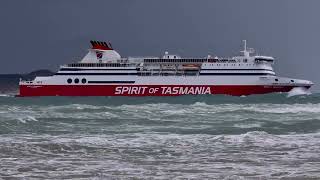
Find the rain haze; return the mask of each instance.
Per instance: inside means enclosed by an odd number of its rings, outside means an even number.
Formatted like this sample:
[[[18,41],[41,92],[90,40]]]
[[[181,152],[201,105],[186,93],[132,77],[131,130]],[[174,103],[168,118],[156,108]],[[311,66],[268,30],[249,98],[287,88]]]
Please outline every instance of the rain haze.
[[[0,2],[1,37],[0,46],[2,53],[0,70],[1,74],[8,73],[25,73],[39,69],[49,69],[54,71],[58,69],[59,65],[79,61],[89,47],[89,40],[99,40],[110,41],[115,49],[124,57],[129,56],[158,56],[167,51],[184,56],[203,57],[208,55],[227,56],[237,55],[241,49],[243,39],[248,40],[248,46],[254,48],[258,54],[274,56],[276,60],[275,70],[279,75],[311,80],[316,84],[320,83],[320,78],[318,78],[320,30],[319,12],[320,1],[316,0],[299,1],[295,0],[270,0],[266,1],[258,0],[244,0],[240,1],[228,0],[221,1],[205,0],[165,0],[159,1],[141,0],[137,1],[129,0],[118,1],[96,0],[72,0],[66,1],[32,0],[28,1],[4,0]],[[316,85],[312,90],[319,90],[320,86]]]

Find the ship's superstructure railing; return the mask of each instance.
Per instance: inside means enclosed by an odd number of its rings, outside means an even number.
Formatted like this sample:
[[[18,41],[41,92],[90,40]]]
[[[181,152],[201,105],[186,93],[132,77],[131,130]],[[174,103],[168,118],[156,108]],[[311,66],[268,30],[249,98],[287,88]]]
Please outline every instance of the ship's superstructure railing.
[[[162,59],[144,59],[144,63],[201,63],[208,62],[208,59],[198,58],[193,58],[181,59],[183,58],[179,59],[164,59],[160,58]]]
[[[35,80],[25,80],[21,78],[19,80],[19,84],[22,85],[22,84],[25,85],[40,85],[44,82],[43,81],[37,80],[33,79]]]
[[[73,64],[69,64],[62,66],[65,67],[132,67],[138,65],[135,63],[71,63]]]
[[[230,58],[220,58],[222,59],[214,58],[190,58],[172,59],[164,59],[161,58],[157,59],[144,59],[144,63],[178,63],[176,64],[182,63],[180,64],[187,63],[236,63],[237,61],[236,59]]]
[[[31,80],[24,80],[20,78],[19,81],[21,83],[29,84],[33,84],[35,82]]]

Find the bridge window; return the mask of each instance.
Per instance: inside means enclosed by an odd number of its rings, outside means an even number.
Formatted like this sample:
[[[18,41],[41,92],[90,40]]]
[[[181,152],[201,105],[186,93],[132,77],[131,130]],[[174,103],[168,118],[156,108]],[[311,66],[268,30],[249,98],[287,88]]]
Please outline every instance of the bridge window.
[[[280,80],[276,79],[274,80],[277,82]]]

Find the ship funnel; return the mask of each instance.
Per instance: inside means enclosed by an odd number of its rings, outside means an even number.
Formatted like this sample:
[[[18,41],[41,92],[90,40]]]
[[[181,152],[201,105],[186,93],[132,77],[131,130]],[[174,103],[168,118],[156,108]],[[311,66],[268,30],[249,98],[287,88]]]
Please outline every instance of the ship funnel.
[[[81,61],[83,63],[99,63],[116,62],[122,59],[119,53],[114,50],[113,49],[110,43],[103,41],[98,41],[90,40],[90,43],[92,46],[88,53]]]
[[[95,41],[91,40],[90,42],[92,46],[92,49],[103,50],[113,50],[111,46],[107,46],[109,45],[105,42],[99,41]]]

